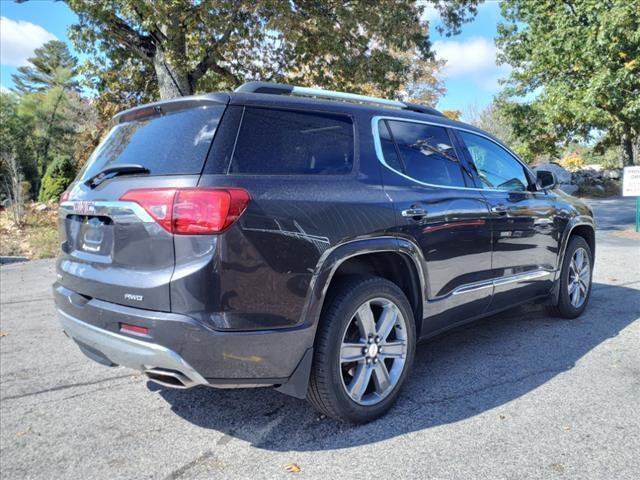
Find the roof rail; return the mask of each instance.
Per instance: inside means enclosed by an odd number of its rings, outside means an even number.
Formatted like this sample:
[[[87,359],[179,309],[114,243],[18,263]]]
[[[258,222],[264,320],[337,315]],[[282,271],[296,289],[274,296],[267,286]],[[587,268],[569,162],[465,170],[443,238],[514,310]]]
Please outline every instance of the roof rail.
[[[383,99],[375,97],[349,93],[327,90],[310,88],[269,82],[251,81],[240,86],[234,91],[244,93],[257,93],[279,95],[289,95],[304,96],[358,102],[375,104],[409,110],[412,111],[434,115],[443,116],[442,113],[433,108],[415,104],[408,103],[396,100]]]

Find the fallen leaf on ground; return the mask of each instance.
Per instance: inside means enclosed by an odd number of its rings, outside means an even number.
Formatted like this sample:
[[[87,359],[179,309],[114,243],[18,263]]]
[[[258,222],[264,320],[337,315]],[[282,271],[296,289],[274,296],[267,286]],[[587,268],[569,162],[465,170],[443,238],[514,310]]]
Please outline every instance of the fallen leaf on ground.
[[[633,230],[629,229],[630,230],[618,231],[612,233],[616,236],[624,238],[635,239],[639,239],[640,241],[640,232],[637,232]]]
[[[285,465],[285,470],[290,473],[299,473],[301,472],[301,468],[296,464],[292,463]]]
[[[25,435],[31,431],[31,427],[28,427],[26,430],[22,431],[21,431],[17,433],[16,434],[17,437],[20,437]]]
[[[552,471],[553,470],[558,473],[564,473],[565,469],[564,465],[560,463],[553,463],[549,465],[549,467]]]
[[[0,337],[6,337],[8,334],[9,333],[3,330],[0,330]]]

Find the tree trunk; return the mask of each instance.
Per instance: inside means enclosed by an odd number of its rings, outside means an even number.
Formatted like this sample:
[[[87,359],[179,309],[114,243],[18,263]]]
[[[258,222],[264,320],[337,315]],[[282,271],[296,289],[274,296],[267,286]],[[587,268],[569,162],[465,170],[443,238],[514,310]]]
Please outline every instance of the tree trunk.
[[[189,81],[188,74],[176,71],[166,60],[164,51],[158,47],[153,58],[153,63],[156,74],[159,87],[161,101],[182,96],[192,95],[193,91]]]
[[[621,141],[623,166],[634,166],[634,155],[633,140],[630,129],[625,128]]]
[[[48,165],[48,157],[51,140],[52,132],[55,120],[55,116],[63,98],[65,92],[64,87],[61,87],[61,91],[56,100],[48,123],[43,145],[40,160],[36,159],[38,177],[35,182],[34,194],[39,198],[41,184]]]

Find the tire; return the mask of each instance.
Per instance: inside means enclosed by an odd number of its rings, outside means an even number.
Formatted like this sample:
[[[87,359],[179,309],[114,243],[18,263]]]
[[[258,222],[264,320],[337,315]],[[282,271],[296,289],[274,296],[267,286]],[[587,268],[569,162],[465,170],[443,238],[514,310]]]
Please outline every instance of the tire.
[[[383,415],[395,402],[411,367],[415,354],[416,336],[415,321],[409,302],[400,288],[388,280],[377,277],[346,277],[333,286],[327,300],[319,323],[307,399],[316,409],[328,416],[341,421],[353,423],[366,423]],[[374,332],[372,341],[370,334],[364,336],[366,332]]]
[[[564,256],[560,278],[558,302],[553,308],[553,313],[560,317],[568,319],[574,319],[581,315],[588,303],[590,297],[592,286],[593,262],[593,257],[591,249],[585,239],[580,236],[572,236],[569,240]],[[575,290],[571,291],[572,278],[577,278],[571,265],[575,255],[580,250],[585,251],[588,270],[587,274],[579,275],[581,280],[576,287],[580,290],[581,301],[575,302]],[[585,281],[589,283],[586,286],[586,291],[582,294]]]

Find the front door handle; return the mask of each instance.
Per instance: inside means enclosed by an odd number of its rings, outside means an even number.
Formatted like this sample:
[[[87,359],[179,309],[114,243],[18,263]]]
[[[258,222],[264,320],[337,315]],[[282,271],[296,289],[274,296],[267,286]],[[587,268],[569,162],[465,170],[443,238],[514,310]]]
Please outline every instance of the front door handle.
[[[494,213],[502,214],[506,213],[508,209],[507,208],[506,206],[502,204],[499,204],[492,207],[491,206],[491,211]]]
[[[403,217],[407,217],[415,219],[419,219],[423,218],[427,215],[427,211],[421,208],[417,208],[411,207],[411,208],[403,210],[401,213]]]

